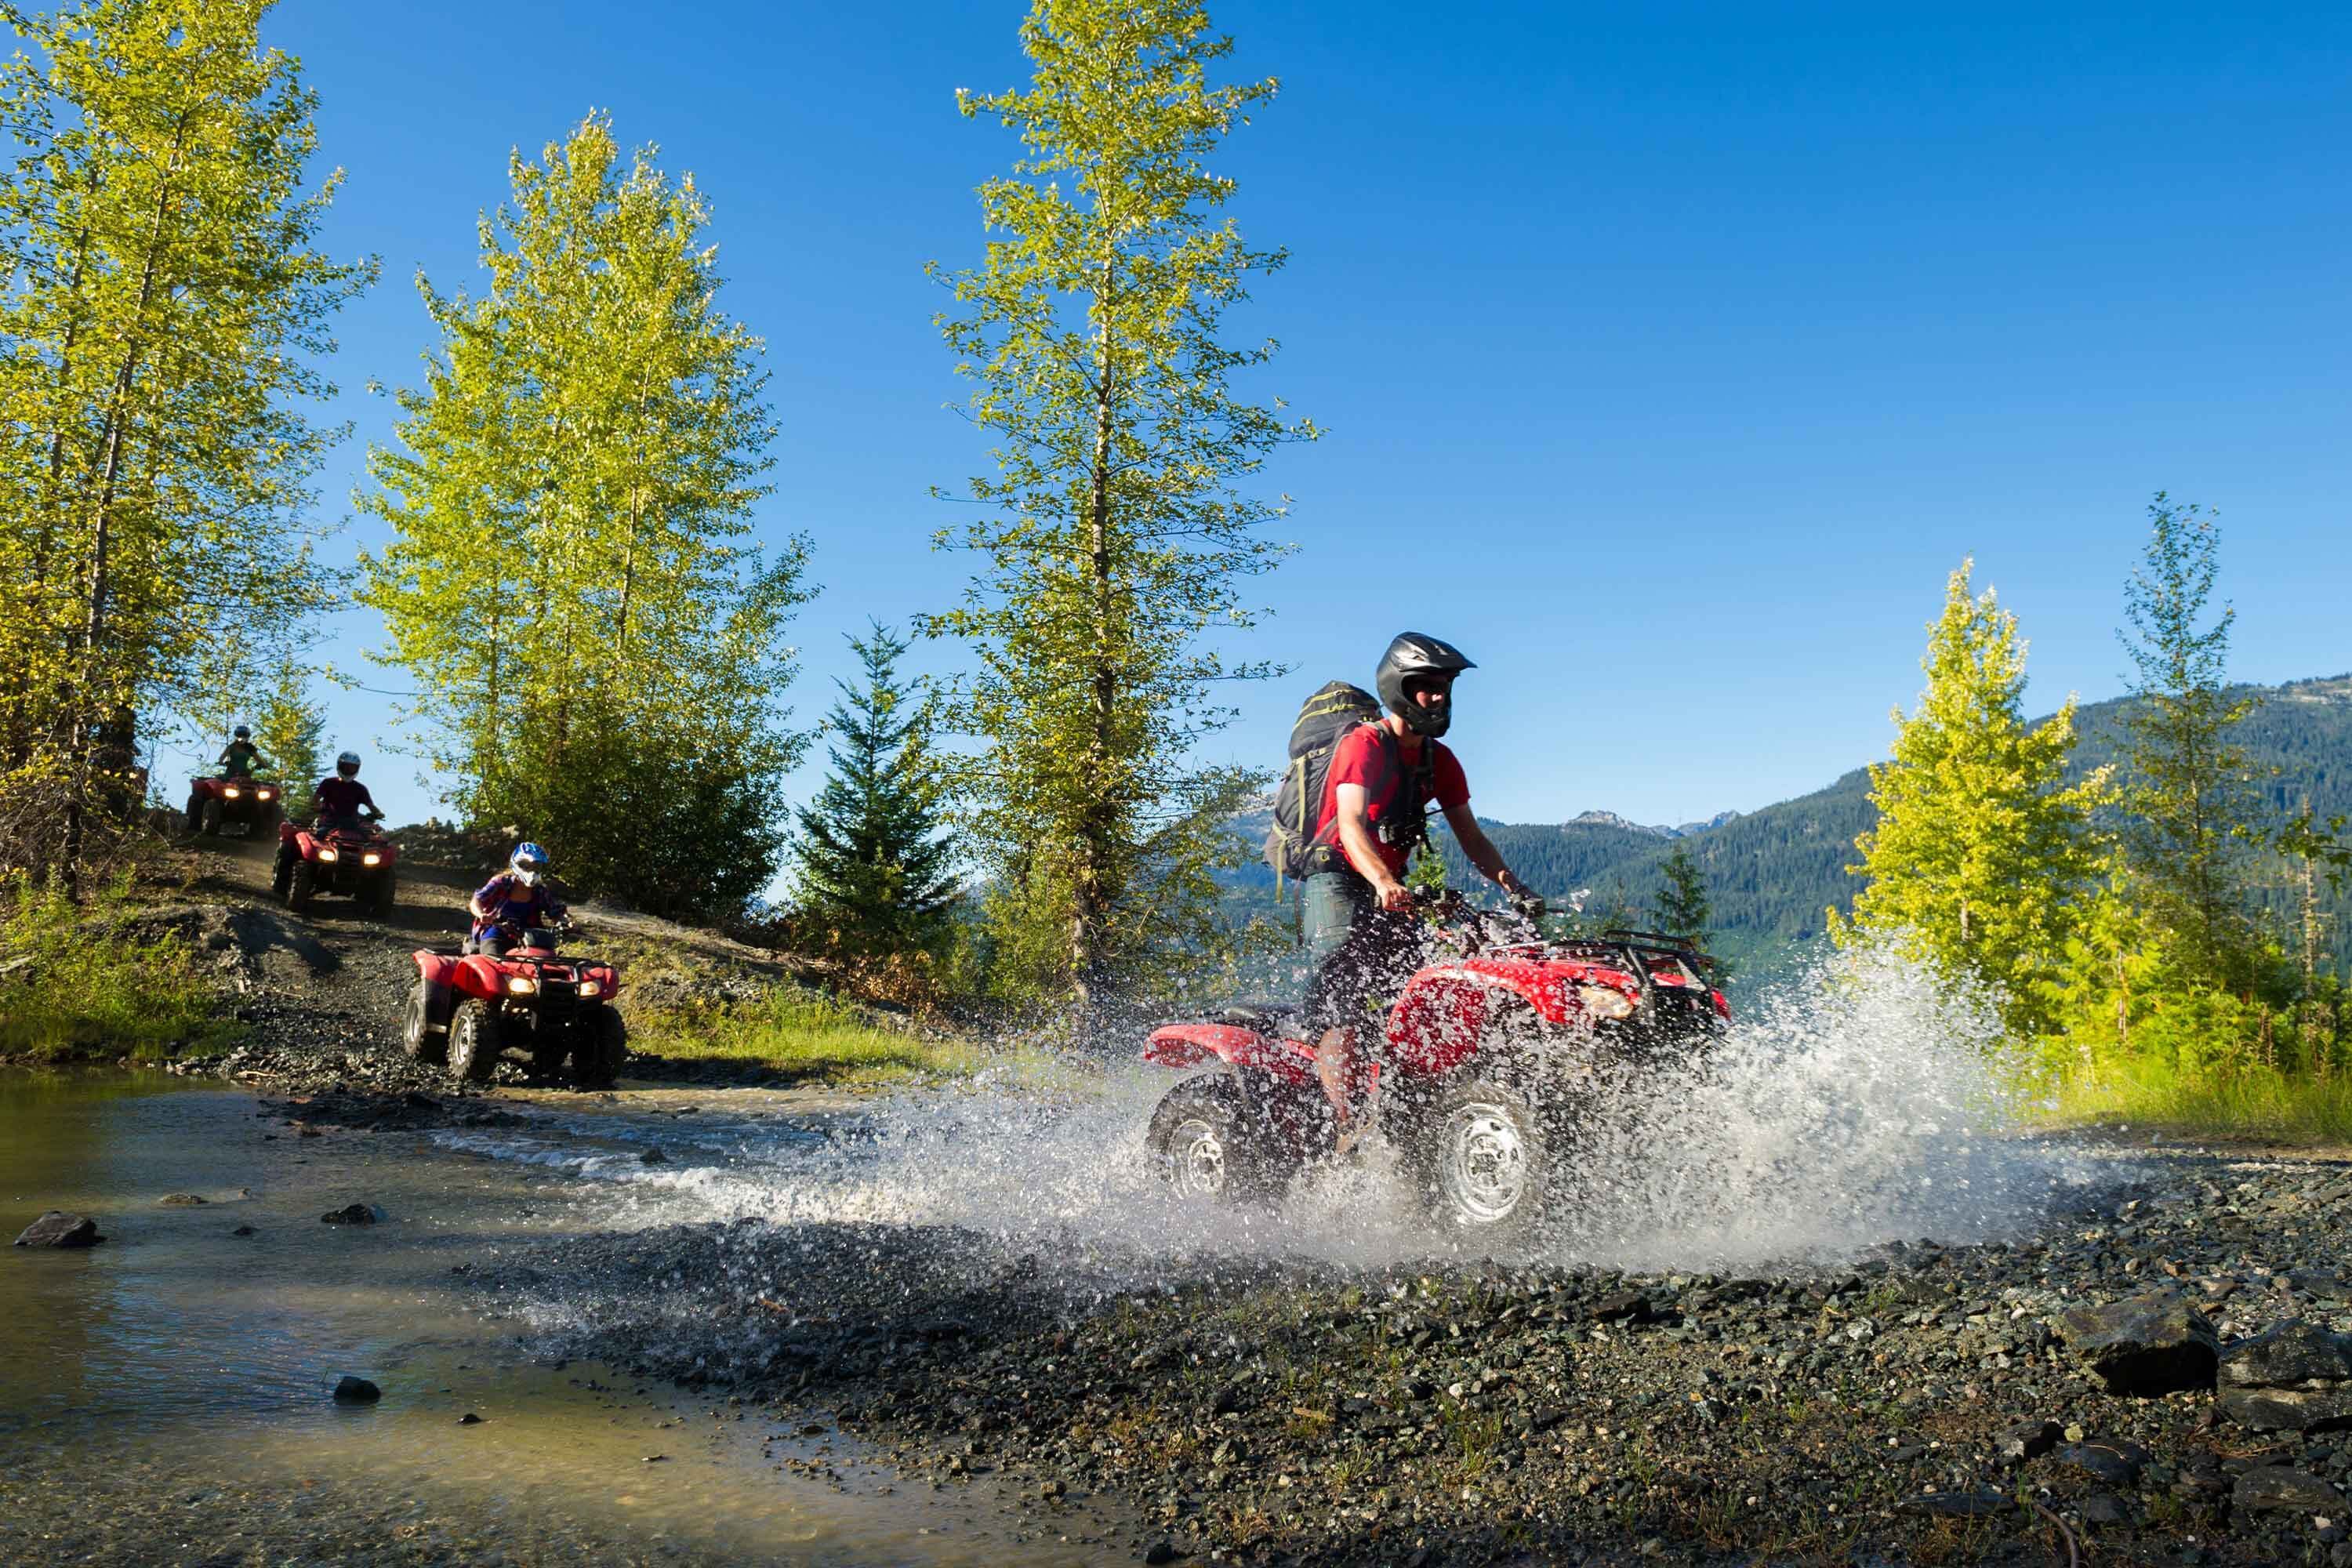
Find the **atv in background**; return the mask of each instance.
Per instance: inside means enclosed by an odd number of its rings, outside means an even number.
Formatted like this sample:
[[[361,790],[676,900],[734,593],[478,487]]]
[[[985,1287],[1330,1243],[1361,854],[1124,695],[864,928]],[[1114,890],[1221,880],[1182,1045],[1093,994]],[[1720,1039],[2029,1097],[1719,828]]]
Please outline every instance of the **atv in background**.
[[[398,844],[373,826],[357,820],[320,818],[314,826],[282,822],[273,873],[273,889],[294,910],[305,910],[319,894],[350,895],[376,918],[387,918],[394,908]]]
[[[1357,1053],[1361,1067],[1350,1092],[1357,1114],[1381,1128],[1435,1221],[1472,1240],[1510,1246],[1534,1234],[1549,1212],[1572,1205],[1579,1137],[1607,1077],[1700,1058],[1727,1022],[1727,1005],[1704,978],[1709,964],[1693,944],[1632,931],[1553,941],[1519,914],[1476,910],[1450,895],[1423,906],[1436,916],[1432,957],[1407,980],[1381,1024],[1384,1046]],[[1245,1005],[1200,1022],[1165,1026],[1150,1034],[1143,1058],[1158,1066],[1212,1069],[1183,1079],[1164,1095],[1150,1123],[1149,1146],[1179,1194],[1221,1204],[1276,1199],[1310,1163],[1334,1151],[1334,1121],[1315,1069],[1316,1050],[1291,1005]]]
[[[249,838],[278,828],[281,822],[283,788],[280,784],[243,775],[203,775],[192,780],[185,815],[188,832],[217,837],[225,826],[242,826]]]
[[[520,933],[515,946],[503,954],[445,950],[420,950],[414,955],[419,973],[404,1011],[401,1037],[407,1052],[420,1061],[446,1065],[468,1082],[488,1082],[501,1054],[510,1047],[527,1050],[534,1072],[551,1079],[563,1069],[568,1059],[574,1086],[592,1090],[613,1088],[626,1054],[625,1025],[612,1004],[619,977],[610,963],[559,957],[557,931],[533,930]]]

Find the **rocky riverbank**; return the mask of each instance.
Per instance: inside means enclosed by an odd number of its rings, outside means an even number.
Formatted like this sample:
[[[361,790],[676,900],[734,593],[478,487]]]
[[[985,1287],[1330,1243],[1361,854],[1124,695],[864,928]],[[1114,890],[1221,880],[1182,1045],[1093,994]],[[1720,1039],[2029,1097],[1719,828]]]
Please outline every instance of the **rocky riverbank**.
[[[1214,1266],[1003,1248],[965,1231],[898,1226],[732,1224],[614,1236],[488,1274],[495,1303],[565,1300],[568,1346],[787,1407],[829,1406],[940,1488],[992,1471],[1014,1477],[1044,1517],[1087,1493],[1110,1497],[1153,1523],[1134,1546],[1154,1559],[1311,1563],[1582,1562],[2352,1563],[2352,1286],[2336,1271],[2352,1218],[2352,1166],[2179,1153],[2116,1163],[2116,1177],[2007,1244],[1889,1246],[1842,1266],[1731,1278],[1465,1264],[1349,1270],[1259,1263]]]

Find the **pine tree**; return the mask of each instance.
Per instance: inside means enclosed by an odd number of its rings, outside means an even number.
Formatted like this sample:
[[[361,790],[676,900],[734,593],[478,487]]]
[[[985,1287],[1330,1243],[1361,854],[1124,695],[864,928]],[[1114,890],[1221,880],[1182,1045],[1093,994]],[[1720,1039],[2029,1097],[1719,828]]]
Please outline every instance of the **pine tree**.
[[[341,175],[313,181],[314,104],[295,59],[258,43],[270,0],[90,0],[51,14],[0,7],[27,47],[0,69],[0,117],[15,155],[0,191],[0,248],[8,275],[0,314],[0,757],[7,794],[54,802],[45,850],[60,856],[70,879],[86,847],[100,739],[136,710],[179,709],[229,630],[241,629],[263,652],[295,631],[334,585],[311,557],[299,526],[319,462],[341,432],[310,424],[303,405],[333,395],[316,363],[333,348],[327,322],[373,275],[373,264],[332,262],[313,243]]]
[[[281,661],[274,672],[272,688],[257,706],[252,724],[254,744],[282,786],[282,806],[289,817],[307,816],[312,813],[311,789],[323,776],[322,751],[326,724],[325,710],[310,698],[309,672],[289,658]]]
[[[1841,946],[1870,939],[1989,984],[2001,999],[2007,1023],[2022,1037],[2048,1033],[2052,1005],[2038,983],[2066,952],[2079,899],[2102,870],[2089,816],[2107,795],[2105,772],[2070,786],[2064,780],[2074,740],[2074,698],[2039,728],[2028,731],[2022,718],[2026,647],[1991,592],[1971,596],[1969,562],[1950,577],[1944,614],[1932,626],[1923,667],[1928,683],[1913,714],[1894,713],[1897,734],[1891,761],[1869,769],[1878,823],[1855,840],[1863,861],[1848,869],[1868,879],[1848,922],[1830,911],[1830,929]]]
[[[2126,816],[2120,842],[2140,895],[2184,982],[2241,990],[2252,982],[2259,945],[2248,910],[2247,860],[2263,836],[2253,771],[2231,732],[2259,705],[2256,697],[2231,692],[2226,675],[2228,644],[2235,610],[2225,604],[2209,626],[2202,624],[2218,572],[2219,531],[2212,518],[2194,506],[2178,507],[2160,492],[2149,507],[2150,538],[2125,595],[2128,632],[2119,634],[2137,671],[2122,728]]]
[[[453,799],[475,825],[515,828],[549,845],[567,881],[664,913],[732,913],[770,882],[783,854],[782,778],[803,746],[779,701],[797,667],[783,628],[804,598],[805,540],[792,538],[771,558],[748,542],[772,435],[756,338],[721,311],[707,207],[690,178],[672,184],[646,148],[625,163],[605,118],[593,115],[538,163],[511,158],[512,203],[481,223],[481,258],[491,286],[479,300],[419,288],[441,338],[421,389],[400,393],[399,447],[370,450],[374,489],[360,499],[395,535],[381,556],[362,559],[363,601],[383,612],[392,638],[388,659],[412,673],[431,763],[457,777]]]
[[[1664,932],[1687,939],[1704,949],[1708,943],[1711,910],[1705,876],[1690,854],[1687,843],[1678,839],[1661,866],[1663,879],[1656,899],[1657,917]]]
[[[1208,74],[1232,49],[1190,0],[1035,0],[1021,32],[1035,77],[1029,89],[959,100],[966,116],[992,115],[1021,135],[1027,155],[979,191],[990,237],[983,266],[948,276],[958,308],[940,324],[974,390],[967,415],[995,440],[996,474],[973,479],[970,498],[992,515],[950,537],[985,560],[960,608],[926,620],[925,630],[966,640],[978,664],[965,711],[988,750],[971,776],[971,836],[992,875],[987,917],[1005,989],[1088,999],[1113,984],[1191,961],[1221,940],[1212,869],[1238,858],[1225,821],[1255,780],[1244,773],[1198,766],[1194,746],[1231,717],[1210,698],[1213,682],[1270,674],[1263,664],[1228,665],[1203,638],[1253,623],[1240,584],[1275,566],[1284,549],[1260,531],[1280,510],[1238,490],[1281,442],[1312,437],[1313,426],[1236,396],[1234,373],[1268,361],[1273,343],[1231,345],[1221,336],[1223,310],[1245,299],[1244,280],[1280,267],[1284,254],[1249,249],[1231,221],[1215,218],[1234,185],[1204,163],[1275,82],[1211,86]]]
[[[940,832],[939,775],[928,742],[934,717],[896,673],[908,644],[877,623],[866,637],[847,639],[863,670],[863,685],[837,681],[842,696],[829,716],[832,771],[813,803],[797,814],[803,837],[798,847],[801,900],[845,952],[863,957],[936,952],[948,932],[959,890],[947,870],[951,847]]]

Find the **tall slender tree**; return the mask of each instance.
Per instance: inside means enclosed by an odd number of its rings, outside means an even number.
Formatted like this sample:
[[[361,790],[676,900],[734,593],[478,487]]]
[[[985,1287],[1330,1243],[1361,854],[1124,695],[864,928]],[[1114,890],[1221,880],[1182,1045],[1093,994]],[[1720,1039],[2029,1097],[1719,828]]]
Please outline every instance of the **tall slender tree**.
[[[1270,674],[1265,664],[1227,662],[1207,638],[1253,623],[1241,584],[1274,566],[1285,550],[1261,529],[1282,510],[1241,489],[1282,442],[1312,437],[1313,426],[1236,395],[1234,374],[1267,362],[1275,344],[1228,342],[1222,318],[1285,253],[1251,249],[1221,211],[1234,185],[1206,163],[1276,82],[1211,83],[1232,47],[1192,0],[1034,0],[1020,36],[1035,71],[1028,89],[958,98],[966,116],[991,116],[1020,135],[1026,155],[979,190],[989,241],[982,266],[943,276],[956,301],[939,324],[974,387],[965,412],[993,440],[996,471],[969,487],[986,520],[940,537],[983,558],[961,606],[927,620],[927,631],[963,638],[977,658],[966,710],[987,751],[972,776],[971,827],[992,874],[988,912],[1002,975],[1017,989],[1088,998],[1214,936],[1213,868],[1234,852],[1223,825],[1251,782],[1245,773],[1199,765],[1194,746],[1231,717],[1210,695],[1216,682]]]
[[[0,69],[0,120],[15,154],[0,191],[0,251],[8,273],[0,321],[0,757],[11,793],[37,793],[56,802],[54,843],[70,879],[84,853],[100,738],[135,710],[178,707],[231,627],[264,653],[326,598],[332,583],[311,558],[301,525],[318,464],[341,430],[313,425],[305,408],[333,393],[320,372],[333,311],[373,278],[373,263],[331,261],[315,241],[341,174],[312,182],[315,102],[293,58],[258,41],[272,0],[89,0],[49,14],[0,5],[26,48]]]
[[[847,639],[863,669],[863,684],[837,681],[842,696],[829,716],[832,771],[812,804],[799,812],[800,900],[841,951],[865,957],[936,952],[948,931],[959,889],[948,868],[952,847],[941,835],[940,774],[929,743],[934,712],[898,676],[897,665],[908,645],[889,628],[876,623],[866,637]]]
[[[1916,710],[1893,714],[1897,734],[1891,761],[1870,767],[1877,823],[1855,840],[1862,859],[1849,869],[1869,881],[1855,900],[1851,924],[1831,910],[1829,929],[1842,946],[1862,939],[1892,942],[1897,949],[1987,984],[2002,998],[2006,1020],[2021,1037],[2047,1033],[2052,1002],[2036,982],[2064,955],[2081,900],[2102,869],[2089,818],[2108,794],[2105,771],[2070,785],[2065,775],[2074,739],[2073,697],[2041,727],[2029,729],[2022,717],[2026,645],[1991,592],[1970,594],[1971,562],[1951,575],[1943,614],[1931,626],[1923,668],[1928,681]]]
[[[454,800],[474,823],[515,827],[550,843],[572,881],[667,912],[726,912],[764,887],[781,864],[784,820],[779,783],[804,743],[780,701],[797,664],[782,633],[804,589],[805,539],[794,537],[767,555],[750,538],[772,434],[756,337],[722,313],[707,206],[690,178],[672,183],[647,147],[625,161],[605,117],[592,115],[538,162],[511,157],[512,204],[480,223],[481,258],[491,286],[478,300],[418,285],[440,337],[422,388],[400,393],[399,447],[371,448],[372,489],[359,498],[395,535],[381,556],[362,557],[363,601],[383,612],[392,640],[387,658],[414,674],[430,760],[456,777]]]
[[[1712,912],[1704,873],[1690,854],[1687,841],[1677,839],[1661,867],[1662,881],[1654,902],[1662,931],[1705,946],[1708,938]]]
[[[2121,731],[2126,812],[2121,843],[2145,910],[2164,939],[2180,980],[2239,989],[2252,983],[2257,946],[2247,895],[2248,858],[2263,837],[2262,802],[2245,751],[2232,737],[2237,725],[2258,707],[2259,698],[2229,688],[2226,654],[2235,610],[2226,604],[2206,620],[2218,570],[2219,527],[2199,507],[2177,505],[2160,491],[2148,508],[2151,528],[2142,562],[2125,589],[2127,629],[2118,634],[2136,669]]]

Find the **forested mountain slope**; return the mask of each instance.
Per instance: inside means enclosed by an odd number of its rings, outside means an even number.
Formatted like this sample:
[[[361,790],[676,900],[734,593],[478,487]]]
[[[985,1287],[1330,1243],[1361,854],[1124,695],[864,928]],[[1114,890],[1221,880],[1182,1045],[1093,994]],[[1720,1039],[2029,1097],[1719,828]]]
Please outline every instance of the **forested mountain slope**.
[[[1622,905],[1632,918],[1643,919],[1660,879],[1659,866],[1678,841],[1686,846],[1705,873],[1714,907],[1719,949],[1753,975],[1778,971],[1804,942],[1822,934],[1827,907],[1849,908],[1857,882],[1843,868],[1854,861],[1853,840],[1873,821],[1867,771],[1856,769],[1819,791],[1670,839],[1643,829],[1599,821],[1528,825],[1481,821],[1512,866],[1534,886],[1555,899],[1589,889],[1588,909]],[[2277,770],[2264,786],[2273,807],[2282,817],[2296,810],[2306,794],[2318,815],[2352,814],[2352,675],[2252,689],[2264,701],[2241,726],[2239,738],[2258,770]],[[2116,762],[2116,727],[2129,700],[2120,698],[2078,710],[2077,771]],[[2352,894],[2329,895],[2323,886],[2322,900],[2335,917],[2328,940],[2339,968],[2352,963]],[[2264,904],[2284,916],[2296,901],[2284,867],[2259,867]],[[1263,911],[1272,890],[1273,877],[1255,865],[1235,878],[1236,891],[1252,893],[1245,907]],[[1440,837],[1456,883],[1475,879],[1450,839]],[[1254,847],[1264,835],[1260,815],[1236,824]]]

